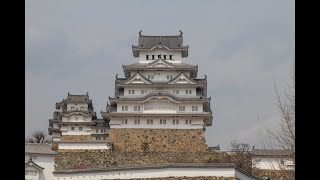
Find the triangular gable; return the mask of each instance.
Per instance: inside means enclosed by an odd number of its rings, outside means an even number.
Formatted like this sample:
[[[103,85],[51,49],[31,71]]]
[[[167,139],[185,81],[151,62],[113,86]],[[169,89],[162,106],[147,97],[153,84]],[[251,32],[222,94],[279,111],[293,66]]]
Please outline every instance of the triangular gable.
[[[145,67],[147,68],[162,67],[168,67],[173,68],[173,66],[171,65],[172,64],[162,59],[159,59],[151,63],[147,66]]]
[[[186,74],[182,73],[175,78],[171,80],[168,84],[196,84],[193,80],[189,78]]]
[[[141,74],[137,73],[131,77],[128,81],[124,82],[124,84],[151,84],[151,82],[143,76]]]
[[[31,166],[36,168],[37,169],[42,171],[44,168],[40,166],[34,162],[33,162],[31,158],[29,161],[25,163],[25,166]]]

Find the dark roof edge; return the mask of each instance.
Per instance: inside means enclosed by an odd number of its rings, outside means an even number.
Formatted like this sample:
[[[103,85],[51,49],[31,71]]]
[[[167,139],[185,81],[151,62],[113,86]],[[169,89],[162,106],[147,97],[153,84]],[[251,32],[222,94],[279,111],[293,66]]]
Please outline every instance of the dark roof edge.
[[[33,162],[31,158],[29,161],[25,163],[25,166],[27,166],[27,164],[32,163],[32,165],[36,167],[36,168],[41,170],[46,169],[40,166],[34,162]]]

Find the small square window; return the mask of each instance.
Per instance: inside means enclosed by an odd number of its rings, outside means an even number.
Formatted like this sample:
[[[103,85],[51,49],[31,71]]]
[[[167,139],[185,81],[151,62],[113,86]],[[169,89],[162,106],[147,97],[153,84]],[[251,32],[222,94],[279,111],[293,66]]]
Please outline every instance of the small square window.
[[[192,111],[198,111],[198,106],[192,106]]]
[[[150,120],[147,120],[147,124],[153,124],[153,120],[152,119],[148,119]]]
[[[179,106],[179,111],[185,111],[185,106]]]
[[[82,127],[79,127],[79,131],[82,131]]]
[[[166,119],[160,119],[160,124],[166,124]]]
[[[74,131],[74,127],[71,127],[71,130]]]
[[[98,137],[96,137],[96,140],[98,140]]]
[[[134,119],[134,124],[140,124],[140,119]]]

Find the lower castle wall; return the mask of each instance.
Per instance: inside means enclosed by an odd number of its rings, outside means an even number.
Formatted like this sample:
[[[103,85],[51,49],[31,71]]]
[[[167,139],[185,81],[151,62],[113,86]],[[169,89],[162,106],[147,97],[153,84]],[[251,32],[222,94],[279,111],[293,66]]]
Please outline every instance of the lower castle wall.
[[[208,147],[205,141],[205,137],[203,129],[136,129],[128,128],[126,129],[109,129],[109,140],[114,143],[114,151],[121,152],[147,152],[145,151],[154,152],[188,152],[186,151],[195,152],[199,152],[208,151]]]
[[[290,180],[294,179],[295,175],[295,172],[291,170],[269,170],[253,168],[252,170],[252,174],[256,176],[269,178],[272,179]]]
[[[59,142],[55,141],[52,141],[51,149],[54,151],[57,151],[59,146]]]
[[[61,137],[61,141],[84,141],[91,140],[91,135],[64,135]]]

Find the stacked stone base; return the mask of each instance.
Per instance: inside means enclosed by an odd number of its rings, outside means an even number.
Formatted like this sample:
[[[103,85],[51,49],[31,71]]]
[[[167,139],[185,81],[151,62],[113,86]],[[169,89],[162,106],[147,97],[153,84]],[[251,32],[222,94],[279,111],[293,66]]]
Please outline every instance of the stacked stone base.
[[[256,176],[261,177],[270,178],[272,180],[276,180],[274,179],[281,180],[290,180],[294,179],[295,175],[294,171],[290,170],[264,170],[255,168],[252,170],[252,174]]]
[[[229,155],[225,153],[219,153],[210,151],[204,152],[161,152],[163,153],[156,152],[140,153],[136,152],[124,153],[115,152],[111,152],[107,150],[59,150],[58,155],[55,159],[56,166],[56,170],[71,169],[101,168],[123,166],[136,166],[157,165],[161,165],[171,163],[233,163],[238,165],[238,161],[234,157]],[[242,168],[247,172],[251,173],[251,165]]]
[[[61,137],[61,141],[88,141],[92,140],[91,137],[91,135],[64,135]]]
[[[205,176],[191,177],[181,176],[179,177],[170,177],[164,178],[160,177],[156,178],[152,178],[152,180],[237,180],[236,178],[232,177],[219,177]],[[133,180],[150,180],[150,178],[136,178]]]
[[[53,140],[51,147],[52,150],[54,151],[58,151],[58,149],[59,145],[58,147],[59,143],[54,141]]]
[[[109,140],[114,143],[114,151],[121,152],[201,152],[208,151],[208,147],[205,141],[205,137],[203,129],[110,129],[109,134]]]

